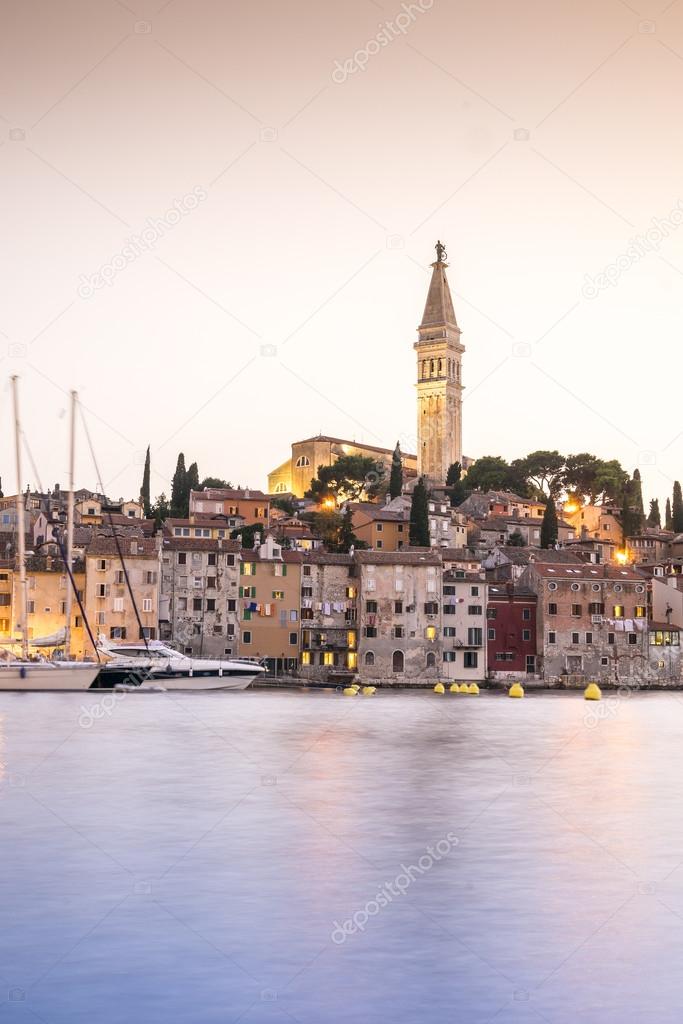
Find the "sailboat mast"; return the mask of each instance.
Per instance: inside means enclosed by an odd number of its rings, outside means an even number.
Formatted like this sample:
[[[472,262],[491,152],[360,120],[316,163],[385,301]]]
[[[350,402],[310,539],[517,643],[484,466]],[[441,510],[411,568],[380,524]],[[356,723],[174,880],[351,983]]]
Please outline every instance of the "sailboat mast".
[[[19,581],[19,622],[21,633],[22,657],[28,658],[27,598],[25,531],[25,514],[22,475],[21,448],[21,434],[19,406],[18,383],[19,379],[16,375],[11,378],[14,414],[17,492],[16,501],[17,523],[17,542]]]
[[[70,573],[73,569],[74,508],[75,442],[75,428],[77,397],[77,391],[71,390],[70,432],[69,467],[69,475],[67,501],[67,525],[66,548],[67,563]],[[69,578],[67,581],[67,588],[65,606],[66,621],[65,626],[65,655],[68,660],[71,656],[71,621],[73,596]]]

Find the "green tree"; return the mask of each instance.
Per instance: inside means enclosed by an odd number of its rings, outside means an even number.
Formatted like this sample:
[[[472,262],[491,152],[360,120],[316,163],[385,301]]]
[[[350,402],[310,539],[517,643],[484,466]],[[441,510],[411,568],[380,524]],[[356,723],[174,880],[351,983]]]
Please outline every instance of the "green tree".
[[[181,451],[178,456],[176,467],[172,481],[172,487],[170,504],[171,512],[171,516],[175,518],[187,518],[188,512],[187,471],[185,465],[184,455]]]
[[[524,497],[530,496],[529,488],[526,480],[517,467],[509,465],[506,460],[499,456],[483,456],[474,463],[468,470],[465,480],[467,488],[471,491],[478,490],[485,492],[491,490],[511,490]]]
[[[630,480],[624,489],[621,517],[621,522],[624,538],[624,546],[626,546],[626,539],[635,535],[640,530],[640,517],[634,506],[634,495]]]
[[[242,548],[246,550],[253,549],[256,535],[260,536],[261,542],[263,539],[263,526],[259,524],[253,524],[249,525],[245,525],[237,529],[233,530],[230,536],[234,540],[241,536]]]
[[[171,511],[169,502],[164,492],[156,498],[155,502],[150,509],[150,517],[155,519],[156,530],[160,530],[166,519],[170,517]]]
[[[653,499],[650,501],[649,512],[647,519],[647,526],[654,528],[661,528],[661,516],[658,499]]]
[[[146,452],[141,490],[140,495],[140,499],[143,506],[143,513],[146,518],[151,518],[151,507],[150,485],[151,471],[150,448],[148,445]]]
[[[412,546],[430,547],[430,538],[428,508],[428,495],[423,476],[420,477],[414,488],[411,503],[410,518],[409,541]]]
[[[506,543],[508,547],[509,546],[523,547],[527,545],[524,537],[520,530],[514,530],[510,535]]]
[[[341,456],[332,466],[319,466],[317,475],[311,482],[311,487],[305,496],[319,502],[332,499],[337,503],[348,500],[357,501],[365,494],[370,498],[376,496],[381,489],[384,476],[384,464],[371,458],[358,455]]]
[[[637,467],[633,472],[632,483],[633,501],[635,509],[641,518],[641,526],[644,515],[644,506],[642,492],[642,483],[640,471]]]
[[[541,547],[545,549],[554,547],[557,542],[558,536],[558,522],[556,509],[554,500],[551,496],[547,496],[546,501],[541,530]]]
[[[681,485],[679,481],[675,481],[673,487],[673,495],[671,511],[672,511],[672,528],[674,532],[678,534],[683,532],[683,497],[681,489]]]
[[[295,516],[297,511],[297,507],[294,499],[290,497],[276,496],[271,500],[271,506],[280,510],[291,516]]]
[[[342,516],[342,520],[336,544],[336,550],[340,553],[348,553],[352,547],[358,547],[358,540],[353,530],[353,520],[352,513],[348,505]]]
[[[539,450],[531,453],[522,459],[514,460],[511,466],[534,490],[540,496],[550,495],[557,498],[562,490],[565,467],[565,458],[556,451]]]
[[[218,477],[205,477],[195,489],[202,490],[206,488],[219,489],[232,489],[232,485],[230,482]]]
[[[403,488],[403,471],[402,456],[399,442],[397,442],[392,458],[389,486],[389,493],[392,499],[400,496]]]
[[[194,490],[195,491],[199,490],[199,480],[198,467],[196,462],[193,462],[188,469],[186,480],[186,486],[188,506],[189,511],[189,501],[190,491]]]
[[[452,487],[460,481],[462,477],[462,466],[460,462],[455,462],[448,467],[446,479],[446,487]]]
[[[671,500],[667,497],[665,508],[665,529],[669,531],[673,530],[673,525],[671,504]]]

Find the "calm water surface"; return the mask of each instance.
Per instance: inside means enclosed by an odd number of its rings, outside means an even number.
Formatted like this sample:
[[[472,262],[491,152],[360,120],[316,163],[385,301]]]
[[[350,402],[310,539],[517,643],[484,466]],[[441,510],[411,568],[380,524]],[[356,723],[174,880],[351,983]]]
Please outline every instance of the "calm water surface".
[[[680,1022],[683,997],[683,827],[683,700],[679,695],[653,694],[589,705],[578,695],[537,695],[524,699],[400,693],[346,699],[333,693],[248,692],[243,694],[1,695],[0,704],[0,1021],[21,1024],[176,1022],[240,1024],[374,1024],[578,1022]]]

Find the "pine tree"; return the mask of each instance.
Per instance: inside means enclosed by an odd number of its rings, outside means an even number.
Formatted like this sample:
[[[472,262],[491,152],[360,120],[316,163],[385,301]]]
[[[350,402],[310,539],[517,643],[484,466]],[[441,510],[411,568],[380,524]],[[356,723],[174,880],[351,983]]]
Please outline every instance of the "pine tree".
[[[411,504],[409,541],[412,546],[430,547],[430,539],[428,509],[428,496],[423,477],[420,477],[413,491]]]
[[[554,500],[548,495],[546,501],[541,530],[541,547],[545,549],[554,547],[557,542],[558,536],[558,524],[557,513]]]
[[[649,512],[647,519],[647,526],[655,528],[661,528],[661,516],[658,499],[653,499],[650,501]]]
[[[171,516],[177,518],[187,518],[188,512],[187,471],[185,467],[185,463],[184,454],[181,452],[178,456],[176,467],[172,481],[172,486],[170,506]]]
[[[675,481],[673,487],[672,514],[672,528],[675,533],[683,533],[683,496],[680,481]]]
[[[392,499],[401,496],[403,485],[403,470],[401,449],[398,441],[392,456],[391,470],[389,484],[389,494]]]
[[[642,492],[642,484],[640,471],[637,467],[634,471],[632,481],[632,505],[640,517],[640,526],[642,526],[642,520],[644,516],[644,508]]]
[[[342,516],[341,526],[339,532],[338,542],[337,546],[340,553],[348,553],[352,546],[357,546],[358,542],[353,530],[352,513],[348,505]]]
[[[143,513],[145,518],[151,518],[151,512],[150,480],[151,472],[150,447],[148,446],[146,452],[142,483],[140,495],[140,499],[143,506]]]
[[[669,531],[673,530],[672,513],[671,504],[671,500],[667,497],[665,508],[665,529]]]
[[[199,476],[197,463],[193,462],[189,467],[187,471],[186,482],[186,490],[188,509],[189,511],[189,506],[190,490],[199,491]]]

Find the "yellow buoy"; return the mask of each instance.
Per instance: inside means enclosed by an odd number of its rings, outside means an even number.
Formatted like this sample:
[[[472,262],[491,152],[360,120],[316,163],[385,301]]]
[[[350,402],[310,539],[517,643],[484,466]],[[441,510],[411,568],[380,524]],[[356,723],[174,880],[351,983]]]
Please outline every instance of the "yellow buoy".
[[[374,694],[376,690],[376,686],[364,686],[362,689],[362,693],[367,696]]]
[[[459,691],[461,693],[468,693],[469,691],[468,684],[463,682],[464,683],[460,684]]]
[[[450,685],[449,689],[451,693],[456,693],[460,692],[460,689],[459,684],[454,682]]]
[[[357,696],[358,690],[354,686],[350,686],[343,689],[343,695],[348,696]]]
[[[589,683],[584,692],[584,698],[587,700],[600,700],[602,695],[599,686],[594,682]]]
[[[351,688],[353,688],[356,692],[357,693],[359,692],[361,688],[359,684],[351,684]]]
[[[508,696],[512,698],[524,698],[524,689],[520,683],[513,683],[508,692]]]
[[[434,687],[434,692],[439,694],[443,694],[445,693],[445,689],[444,685],[440,682],[438,682]]]
[[[468,692],[469,694],[478,695],[480,691],[478,685],[475,683],[471,683],[468,688]]]

